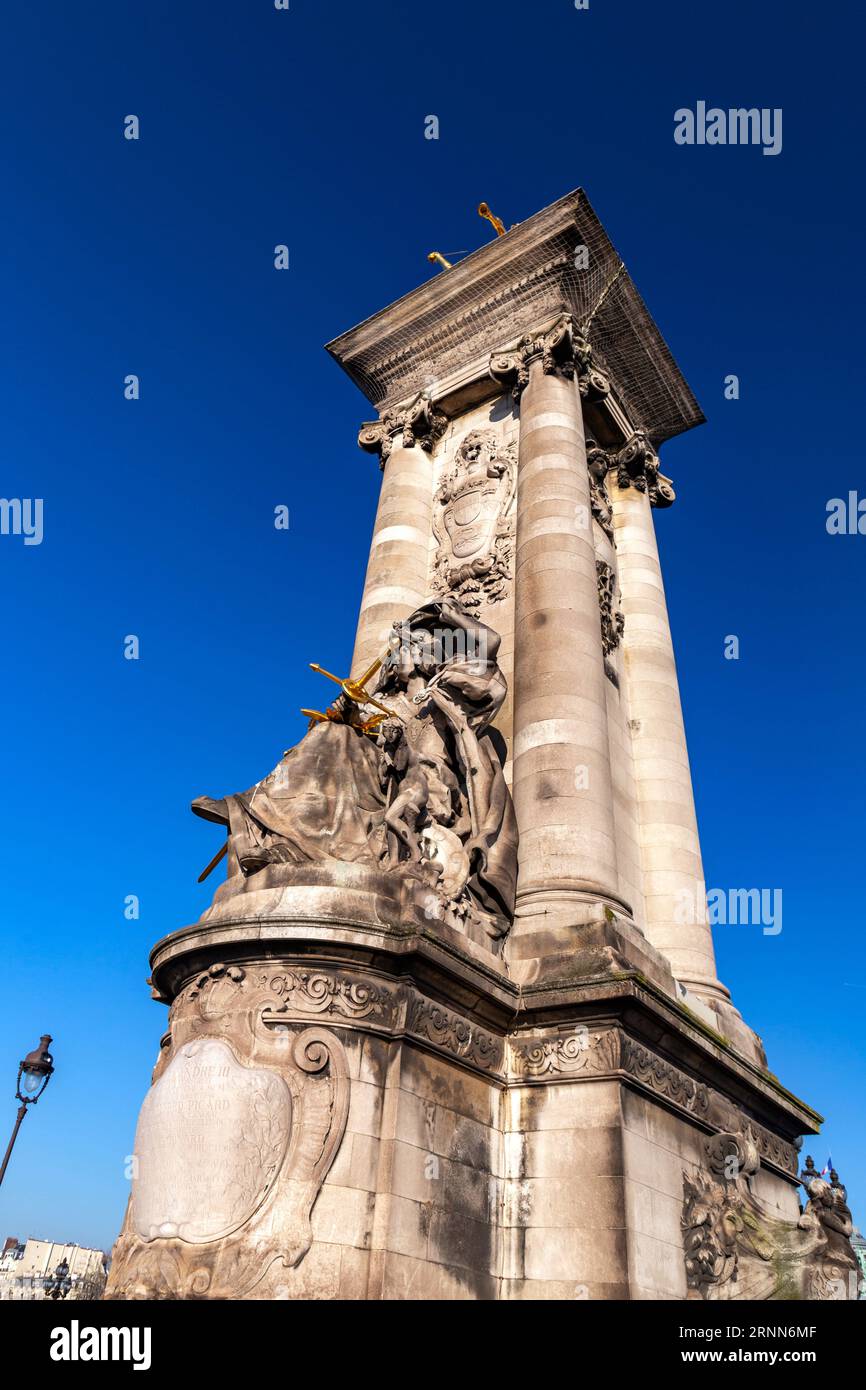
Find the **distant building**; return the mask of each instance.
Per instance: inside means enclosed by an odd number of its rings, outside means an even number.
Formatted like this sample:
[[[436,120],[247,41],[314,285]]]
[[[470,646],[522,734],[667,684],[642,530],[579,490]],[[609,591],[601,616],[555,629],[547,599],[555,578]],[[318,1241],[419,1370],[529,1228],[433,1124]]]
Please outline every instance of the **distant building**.
[[[860,1268],[861,1278],[859,1298],[866,1301],[866,1238],[859,1229],[855,1229],[851,1242]]]
[[[32,1238],[21,1244],[17,1237],[7,1237],[3,1244],[0,1260],[0,1300],[21,1299],[40,1299],[46,1297],[46,1288],[51,1286],[58,1266],[65,1260],[68,1268],[69,1287],[66,1299],[99,1299],[104,1289],[107,1269],[107,1257],[103,1251],[80,1246],[73,1243],[59,1243]]]
[[[19,1243],[18,1238],[13,1236],[5,1239],[0,1256],[0,1274],[9,1271],[14,1271],[17,1267],[16,1262],[23,1257],[25,1246]]]

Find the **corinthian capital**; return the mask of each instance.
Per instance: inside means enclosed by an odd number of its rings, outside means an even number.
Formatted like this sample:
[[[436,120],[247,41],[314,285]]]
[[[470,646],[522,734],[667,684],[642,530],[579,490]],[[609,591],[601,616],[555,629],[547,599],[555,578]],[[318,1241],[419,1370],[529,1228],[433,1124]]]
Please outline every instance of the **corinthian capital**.
[[[630,486],[647,493],[652,506],[663,508],[671,505],[676,498],[672,482],[660,472],[659,460],[646,434],[638,430],[615,455],[614,462],[617,473],[617,485],[624,489]]]
[[[384,468],[397,436],[403,448],[419,446],[428,453],[432,452],[447,427],[447,416],[436,410],[429,397],[422,393],[406,408],[385,410],[377,421],[362,423],[358,438],[359,446],[367,452],[379,454],[380,467]]]
[[[488,373],[501,385],[511,387],[514,400],[518,401],[529,380],[529,368],[532,361],[540,358],[544,375],[556,375],[566,379],[577,378],[581,395],[590,400],[600,399],[609,393],[610,384],[605,375],[593,366],[592,349],[587,339],[575,326],[570,315],[564,315],[553,327],[542,333],[525,335],[514,348],[492,353]]]

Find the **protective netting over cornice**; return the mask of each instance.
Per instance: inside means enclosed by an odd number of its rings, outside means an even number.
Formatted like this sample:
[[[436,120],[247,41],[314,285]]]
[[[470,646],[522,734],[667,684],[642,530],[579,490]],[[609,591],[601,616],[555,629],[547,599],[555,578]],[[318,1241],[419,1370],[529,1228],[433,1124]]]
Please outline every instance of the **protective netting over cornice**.
[[[381,409],[430,388],[493,352],[511,345],[526,332],[537,331],[567,311],[587,333],[599,366],[608,373],[633,426],[645,429],[656,444],[703,421],[703,414],[583,191],[578,190],[523,222],[328,345],[328,349],[373,404]]]

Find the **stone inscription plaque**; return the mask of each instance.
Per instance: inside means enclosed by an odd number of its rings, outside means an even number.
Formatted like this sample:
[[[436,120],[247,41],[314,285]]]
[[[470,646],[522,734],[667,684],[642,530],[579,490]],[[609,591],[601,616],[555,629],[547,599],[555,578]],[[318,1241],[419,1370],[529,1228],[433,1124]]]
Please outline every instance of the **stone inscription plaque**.
[[[242,1066],[226,1043],[216,1039],[201,1039],[184,1044],[146,1097],[139,1118],[135,1142],[136,1168],[132,1189],[133,1225],[144,1240],[175,1237],[197,1244],[230,1234],[251,1217],[272,1187],[286,1154],[291,1128],[291,1094],[285,1082],[274,1072]]]

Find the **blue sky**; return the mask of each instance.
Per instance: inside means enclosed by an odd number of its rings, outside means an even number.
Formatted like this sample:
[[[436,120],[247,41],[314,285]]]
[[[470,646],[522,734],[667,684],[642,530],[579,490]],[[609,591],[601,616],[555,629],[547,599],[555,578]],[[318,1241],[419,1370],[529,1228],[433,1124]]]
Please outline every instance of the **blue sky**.
[[[309,660],[340,670],[348,661],[379,483],[376,462],[356,448],[357,425],[371,410],[321,344],[428,278],[427,251],[470,251],[489,237],[474,208],[482,197],[510,225],[579,185],[585,187],[710,421],[662,450],[679,501],[658,518],[709,886],[783,889],[783,933],[769,938],[757,927],[718,928],[718,967],[784,1083],[829,1116],[824,1136],[806,1144],[822,1165],[830,1148],[862,1221],[866,1208],[866,1123],[863,1116],[866,980],[861,914],[864,748],[859,721],[864,673],[862,606],[866,537],[826,534],[826,500],[862,486],[863,295],[860,66],[854,7],[735,0],[724,6],[596,0],[582,13],[568,0],[475,0],[451,10],[387,0],[293,0],[286,14],[265,0],[72,6],[51,0],[6,15],[1,102],[4,134],[2,496],[44,498],[44,543],[0,536],[2,625],[2,895],[6,985],[0,1031],[1,1125],[12,1127],[15,1065],[45,1029],[54,1033],[58,1073],[24,1126],[0,1198],[0,1232],[111,1245],[127,1198],[123,1166],[166,1016],[144,986],[151,943],[199,916],[215,884],[195,884],[220,835],[188,812],[191,797],[249,786],[304,730],[298,708],[324,697]],[[783,108],[783,152],[675,145],[674,110],[696,104]],[[123,400],[126,374],[141,376],[141,400]],[[275,244],[289,245],[291,270],[273,270]],[[140,636],[140,661],[122,659],[126,634]],[[141,118],[140,141],[122,139],[128,113]],[[726,374],[739,374],[740,400],[723,399]],[[141,898],[140,921],[124,920],[126,895]],[[726,635],[740,637],[740,660],[723,659]],[[289,531],[272,527],[277,504],[290,507]],[[439,116],[440,140],[424,140],[426,115]]]

